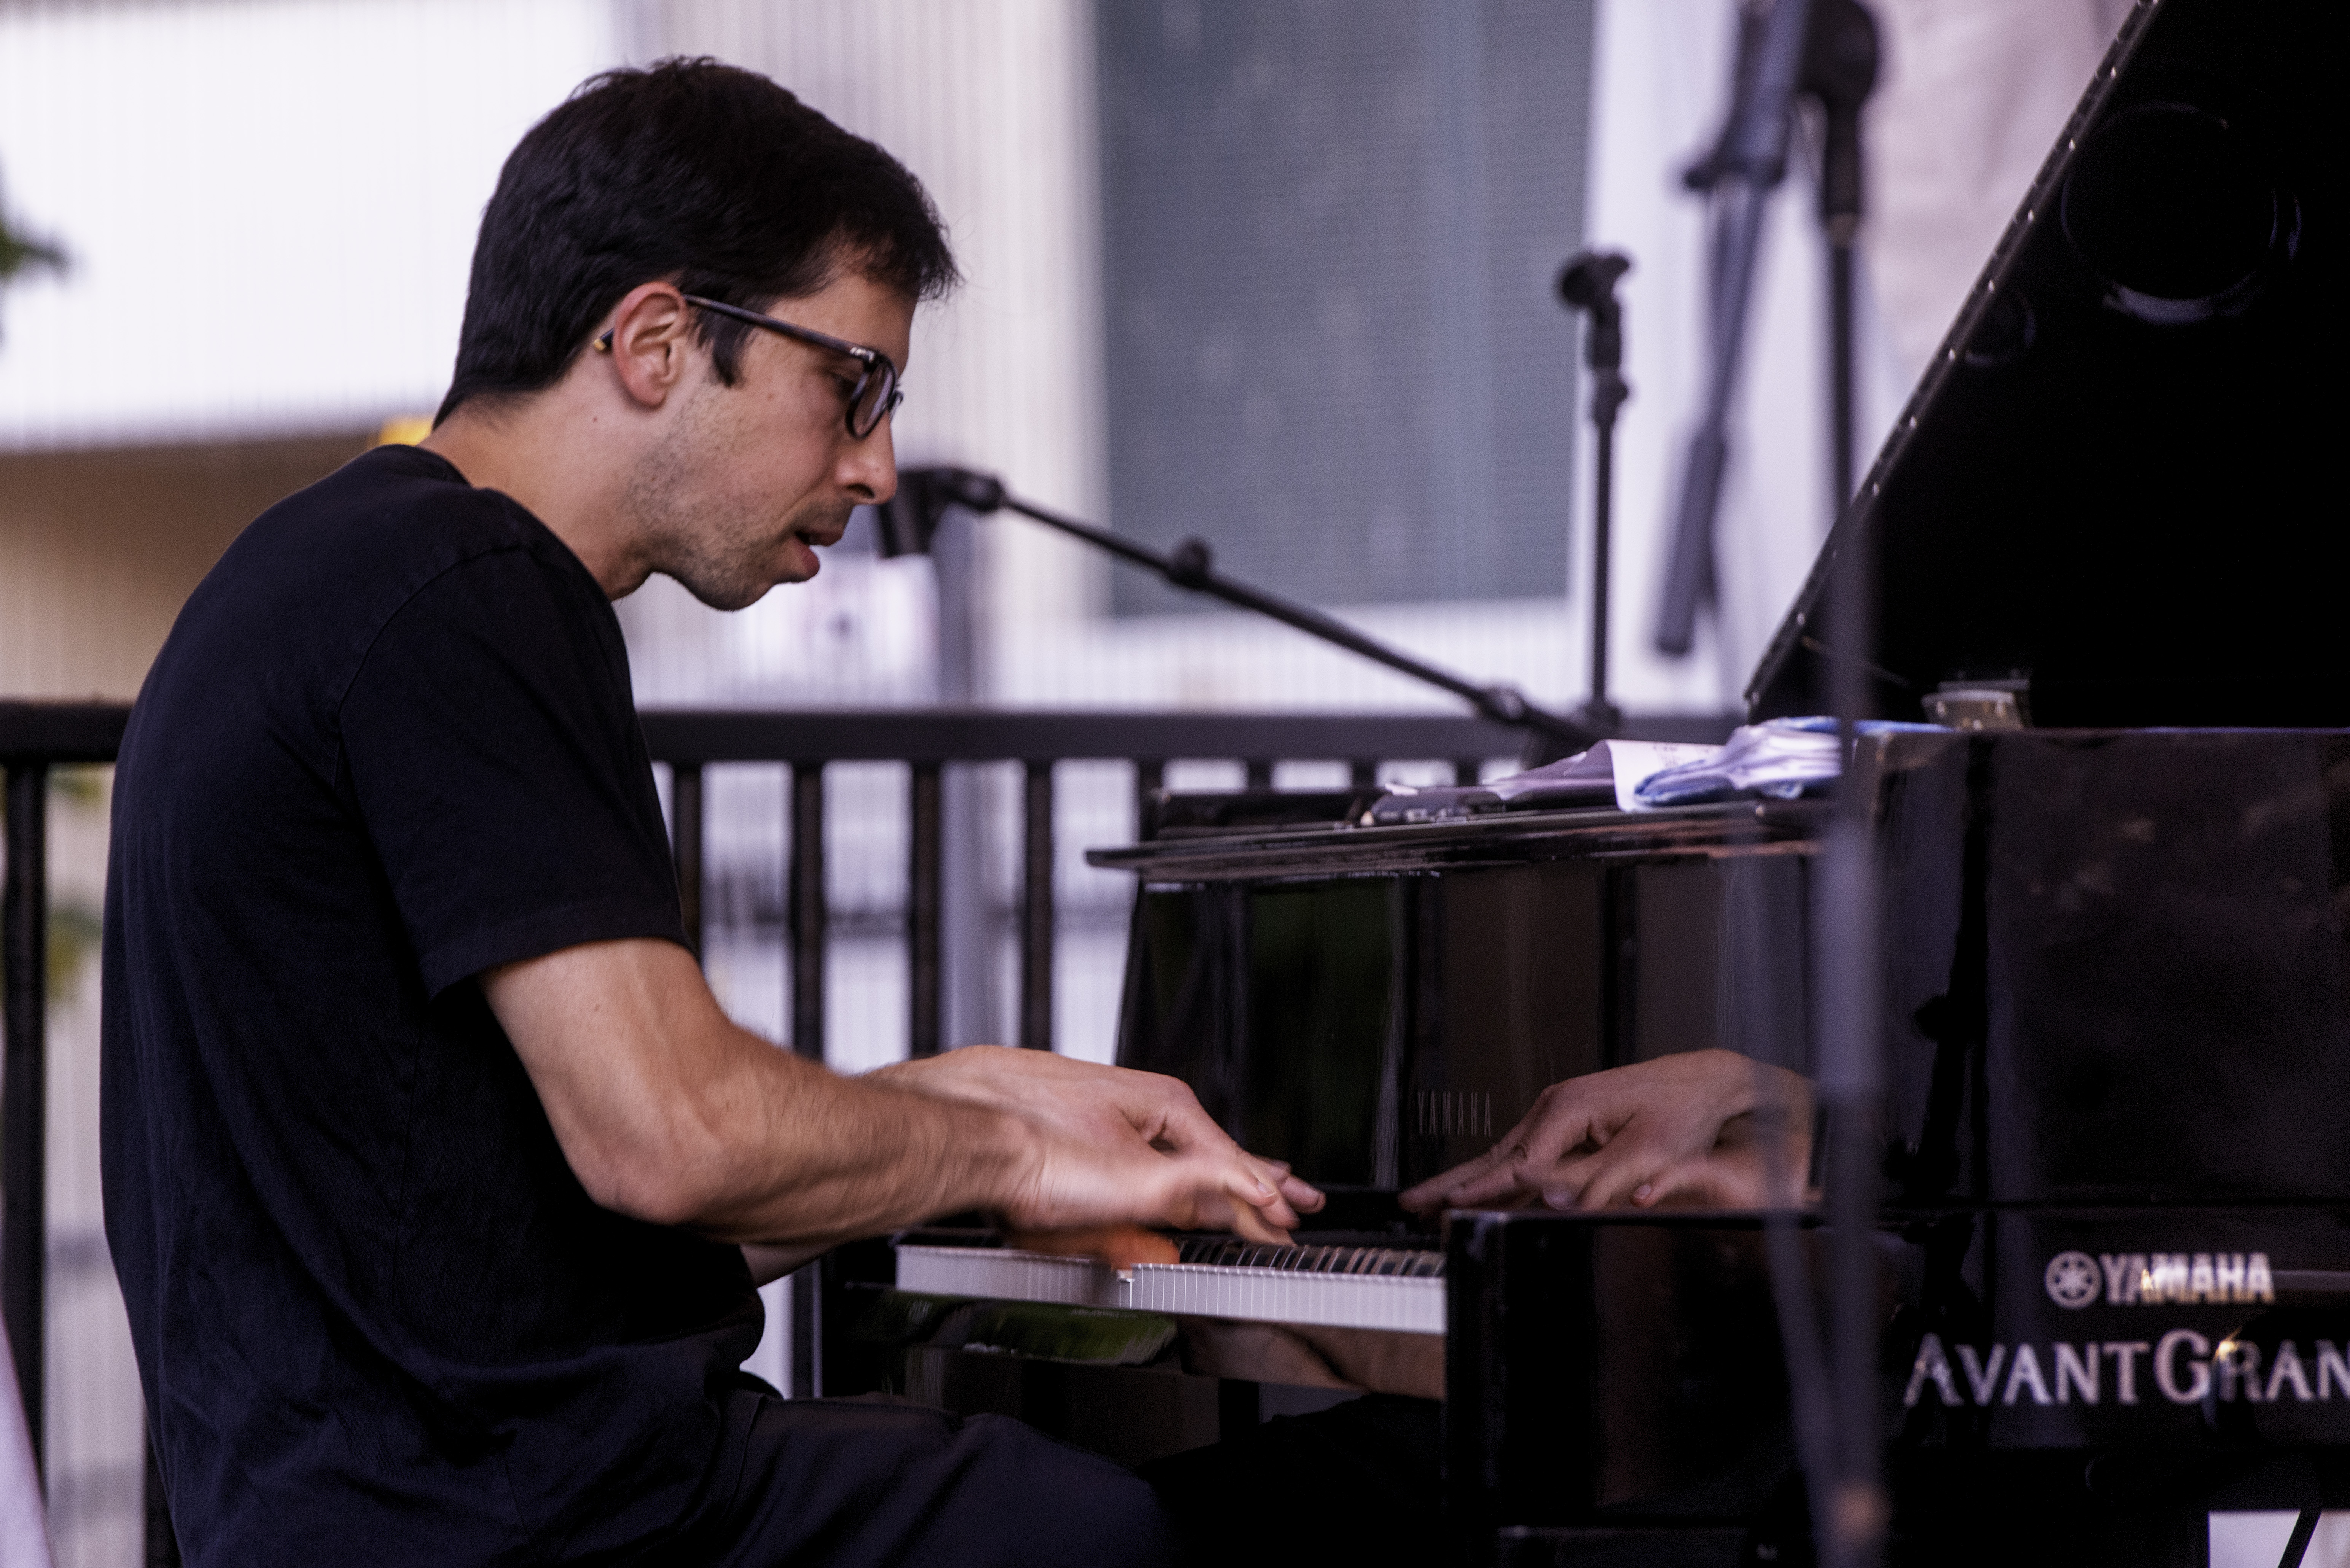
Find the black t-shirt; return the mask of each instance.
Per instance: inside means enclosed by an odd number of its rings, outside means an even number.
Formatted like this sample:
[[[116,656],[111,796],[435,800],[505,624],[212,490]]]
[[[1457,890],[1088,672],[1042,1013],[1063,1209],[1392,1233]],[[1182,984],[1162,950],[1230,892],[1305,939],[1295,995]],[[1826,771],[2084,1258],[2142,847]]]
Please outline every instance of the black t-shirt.
[[[489,967],[601,939],[683,939],[673,873],[615,616],[581,562],[525,509],[416,448],[384,447],[268,511],[239,537],[183,609],[134,707],[116,776],[104,961],[103,1161],[107,1220],[173,1514],[192,1563],[623,1562],[727,1504],[740,1460],[736,1370],[759,1336],[762,1314],[738,1250],[599,1209],[571,1173],[528,1077],[473,978]]]

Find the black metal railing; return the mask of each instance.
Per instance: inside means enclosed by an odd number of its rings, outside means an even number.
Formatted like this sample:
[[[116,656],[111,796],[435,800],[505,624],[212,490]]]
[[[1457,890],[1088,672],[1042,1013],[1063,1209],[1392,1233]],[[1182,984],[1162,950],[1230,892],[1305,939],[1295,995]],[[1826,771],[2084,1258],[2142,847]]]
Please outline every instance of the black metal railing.
[[[0,955],[5,955],[5,1055],[0,1057],[0,1319],[5,1325],[36,1463],[44,1453],[45,1288],[47,1267],[46,1163],[47,932],[48,921],[47,798],[50,774],[57,766],[111,762],[120,746],[128,710],[103,704],[0,703],[0,765],[5,768],[5,882],[0,893]]]
[[[793,980],[790,1037],[795,1050],[824,1055],[824,960],[830,911],[824,895],[825,766],[838,762],[902,761],[910,768],[906,913],[910,1054],[933,1054],[941,1044],[945,968],[941,948],[944,812],[941,771],[950,764],[1014,762],[1023,769],[1018,913],[1018,1044],[1034,1048],[1052,1047],[1055,763],[1118,759],[1134,763],[1139,798],[1159,789],[1170,759],[1238,761],[1252,785],[1268,785],[1276,762],[1342,762],[1357,784],[1367,784],[1381,762],[1449,762],[1458,776],[1472,776],[1485,760],[1514,754],[1522,741],[1515,732],[1476,718],[1437,715],[1151,712],[914,709],[877,711],[649,711],[642,718],[651,754],[671,767],[671,815],[689,934],[701,940],[704,767],[722,763],[775,763],[792,768],[787,925]],[[1661,721],[1645,730],[1720,733],[1705,722]]]
[[[671,769],[671,819],[685,926],[699,947],[704,927],[705,769],[731,763],[782,763],[791,770],[789,863],[785,870],[793,1050],[825,1058],[825,965],[829,910],[826,889],[826,768],[834,763],[899,761],[910,768],[904,936],[907,944],[909,1049],[916,1056],[935,1054],[942,1043],[946,964],[944,769],[961,764],[1016,763],[1024,770],[1017,904],[1019,1044],[1048,1050],[1053,1044],[1055,767],[1058,762],[1122,760],[1134,764],[1139,823],[1170,760],[1239,762],[1251,786],[1269,785],[1275,763],[1342,763],[1360,786],[1385,763],[1450,763],[1457,777],[1472,778],[1484,761],[1515,755],[1522,735],[1480,718],[1437,715],[1005,711],[972,709],[646,711],[641,719],[652,757]],[[113,761],[129,715],[122,705],[0,702],[0,763],[6,769],[5,1047],[0,1106],[0,1298],[36,1460],[42,1450],[47,1238],[45,1187],[47,787],[54,768]],[[794,1393],[816,1393],[813,1294],[795,1291]],[[1646,739],[1721,739],[1728,722],[1701,717],[1630,721],[1624,732]]]

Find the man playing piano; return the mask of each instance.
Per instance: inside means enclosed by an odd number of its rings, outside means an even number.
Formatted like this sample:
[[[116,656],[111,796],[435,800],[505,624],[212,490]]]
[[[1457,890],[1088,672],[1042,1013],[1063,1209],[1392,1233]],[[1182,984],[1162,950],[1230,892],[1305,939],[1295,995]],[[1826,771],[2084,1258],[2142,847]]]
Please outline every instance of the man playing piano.
[[[894,491],[889,425],[916,306],[955,275],[936,214],[906,171],[756,75],[691,61],[599,78],[524,138],[483,218],[452,388],[423,447],[382,447],[263,514],[193,594],[138,700],[120,756],[105,949],[103,1150],[108,1225],[172,1517],[190,1563],[1107,1563],[1169,1561],[1175,1536],[1159,1498],[1129,1472],[1004,1420],[859,1402],[785,1402],[738,1370],[762,1333],[755,1284],[838,1241],[973,1209],[1029,1229],[1145,1224],[1280,1239],[1320,1195],[1233,1145],[1172,1080],[983,1046],[846,1080],[733,1026],[686,949],[671,866],[610,602],[662,571],[722,609],[810,576],[854,508]],[[1449,1196],[1601,1184],[1538,1164],[1621,1127],[1703,1153],[1730,1099],[1647,1078]],[[1698,1112],[1644,1123],[1623,1106],[1661,1093]]]
[[[538,124],[510,158],[481,228],[452,389],[424,448],[381,447],[262,516],[194,593],[144,687],[120,753],[105,947],[104,1159],[108,1221],[172,1517],[190,1563],[1098,1563],[1165,1560],[1169,1526],[1150,1490],[1128,1472],[1010,1422],[896,1406],[781,1401],[737,1371],[762,1333],[755,1283],[841,1240],[972,1209],[1034,1229],[1135,1222],[1281,1239],[1313,1190],[1235,1147],[1172,1080],[986,1047],[846,1080],[733,1026],[685,946],[671,866],[610,602],[662,571],[723,609],[811,575],[853,509],[894,490],[889,423],[916,305],[953,280],[943,233],[912,177],[760,77],[701,62],[603,77]]]

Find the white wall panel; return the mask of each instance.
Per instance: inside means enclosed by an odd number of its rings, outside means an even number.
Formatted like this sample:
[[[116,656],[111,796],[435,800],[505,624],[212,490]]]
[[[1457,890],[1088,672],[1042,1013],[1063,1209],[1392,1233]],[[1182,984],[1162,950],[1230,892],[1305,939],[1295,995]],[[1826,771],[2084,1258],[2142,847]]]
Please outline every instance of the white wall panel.
[[[615,63],[626,41],[623,11],[609,0],[136,0],[0,8],[0,172],[12,214],[27,231],[57,238],[73,259],[64,277],[32,276],[0,297],[0,450],[223,439],[370,426],[394,412],[430,411],[447,385],[479,214],[513,142],[588,74]]]
[[[892,422],[901,462],[954,462],[998,472],[1026,496],[1096,517],[1103,513],[1091,6],[1081,0],[670,0],[658,7],[660,49],[710,54],[766,73],[845,127],[886,147],[925,183],[946,222],[966,284],[918,318],[904,405]],[[983,553],[988,617],[1000,639],[1012,625],[1077,618],[1099,597],[1100,567],[1074,546],[1025,525],[989,532]]]
[[[1863,238],[1903,381],[1919,378],[2128,11],[2127,0],[1884,0],[1877,5],[1883,63],[1867,124],[1868,182],[1875,215]]]

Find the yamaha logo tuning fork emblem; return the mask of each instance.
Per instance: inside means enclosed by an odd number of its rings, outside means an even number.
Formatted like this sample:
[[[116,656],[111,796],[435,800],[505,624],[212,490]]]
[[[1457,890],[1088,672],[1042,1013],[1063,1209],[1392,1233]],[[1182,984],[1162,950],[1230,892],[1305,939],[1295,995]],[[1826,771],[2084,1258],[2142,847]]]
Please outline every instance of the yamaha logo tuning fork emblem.
[[[2046,1291],[2055,1304],[2071,1310],[2091,1305],[2103,1292],[2103,1277],[2096,1260],[2082,1251],[2069,1251],[2055,1255],[2047,1265],[2043,1277]]]

